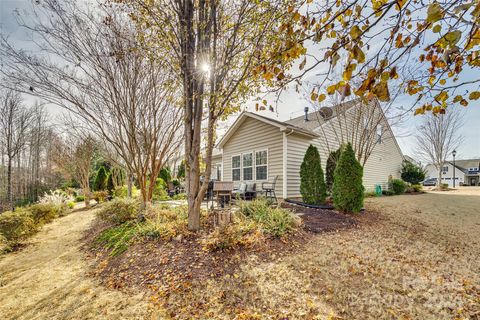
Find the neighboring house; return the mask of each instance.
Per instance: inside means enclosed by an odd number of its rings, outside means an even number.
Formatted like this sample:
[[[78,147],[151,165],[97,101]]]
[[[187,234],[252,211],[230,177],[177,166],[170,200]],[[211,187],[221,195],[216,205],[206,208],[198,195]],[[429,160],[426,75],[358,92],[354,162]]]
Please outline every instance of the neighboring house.
[[[373,190],[376,184],[381,184],[383,189],[387,187],[389,176],[395,178],[400,176],[401,165],[404,158],[389,125],[377,103],[363,104],[358,99],[330,108],[330,112],[319,111],[308,113],[308,107],[305,115],[283,122],[249,112],[243,112],[218,143],[217,147],[222,151],[222,180],[229,181],[234,181],[237,187],[242,181],[256,182],[259,191],[263,182],[271,181],[278,175],[278,179],[275,190],[278,198],[300,198],[300,168],[305,152],[310,144],[317,146],[321,156],[322,165],[324,169],[330,151],[336,150],[341,145],[341,140],[338,136],[338,131],[334,130],[335,125],[336,110],[344,109],[349,111],[354,111],[358,108],[377,108],[373,111],[381,114],[382,122],[374,128],[369,128],[367,122],[361,131],[368,131],[372,130],[376,137],[374,141],[375,146],[364,167],[364,185],[367,190]],[[346,135],[351,135],[352,131],[346,120],[344,129]]]
[[[455,160],[455,168],[452,161],[447,161],[444,165],[441,171],[442,174],[441,179],[441,183],[445,183],[452,187],[453,187],[453,177],[455,171],[455,186],[465,185],[470,186],[476,186],[480,185],[480,159],[471,159],[467,160]],[[438,178],[438,171],[434,165],[430,164],[426,166],[427,175],[426,173],[426,178]]]

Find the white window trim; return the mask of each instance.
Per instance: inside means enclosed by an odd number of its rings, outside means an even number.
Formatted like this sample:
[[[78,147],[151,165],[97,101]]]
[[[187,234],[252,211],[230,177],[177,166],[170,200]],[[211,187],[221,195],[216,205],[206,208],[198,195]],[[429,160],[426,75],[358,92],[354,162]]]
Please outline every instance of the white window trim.
[[[240,154],[234,154],[236,155],[232,155],[230,160],[231,172],[231,180],[234,181],[242,181],[242,155]],[[240,156],[240,167],[236,168],[233,167],[233,158],[238,156],[239,158]],[[239,169],[240,171],[240,180],[234,180],[233,177],[233,170],[235,169]]]
[[[254,174],[255,167],[254,163],[255,159],[255,151],[248,151],[241,154],[241,181],[255,181],[255,172]],[[243,156],[249,154],[251,154],[251,157],[252,165],[248,167],[244,167],[243,160],[244,159]],[[250,180],[245,180],[244,173],[244,169],[247,168],[252,168],[252,179]]]
[[[255,181],[268,181],[269,179],[269,171],[268,167],[269,159],[269,151],[267,147],[266,149],[264,149],[254,150],[254,165],[255,163],[254,170],[254,175]],[[259,165],[261,166],[265,166],[267,170],[267,174],[266,179],[257,179],[256,172],[257,165],[256,162],[256,153],[258,152],[262,152],[266,150],[267,160],[265,165]]]

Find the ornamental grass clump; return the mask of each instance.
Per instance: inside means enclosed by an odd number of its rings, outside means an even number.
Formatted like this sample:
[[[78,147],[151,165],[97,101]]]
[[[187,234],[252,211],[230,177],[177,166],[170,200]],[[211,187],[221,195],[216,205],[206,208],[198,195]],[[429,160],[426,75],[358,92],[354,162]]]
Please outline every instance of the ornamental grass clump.
[[[349,142],[342,151],[341,155],[337,163],[334,175],[334,181],[332,189],[333,201],[334,207],[340,211],[345,212],[351,212],[355,213],[360,211],[362,209],[364,201],[364,188],[362,183],[363,173],[363,168],[357,160],[351,144]]]
[[[249,202],[244,201],[240,203],[240,213],[247,218],[259,223],[264,233],[276,237],[281,237],[293,232],[300,226],[301,222],[300,218],[290,211],[289,210],[277,207],[272,207],[268,201],[263,199],[257,199]]]
[[[325,202],[326,196],[326,186],[324,178],[324,174],[321,165],[321,159],[318,150],[314,145],[310,145],[305,153],[303,161],[301,165],[300,172],[301,181],[300,186],[300,191],[302,196],[303,202],[313,205],[319,205]]]

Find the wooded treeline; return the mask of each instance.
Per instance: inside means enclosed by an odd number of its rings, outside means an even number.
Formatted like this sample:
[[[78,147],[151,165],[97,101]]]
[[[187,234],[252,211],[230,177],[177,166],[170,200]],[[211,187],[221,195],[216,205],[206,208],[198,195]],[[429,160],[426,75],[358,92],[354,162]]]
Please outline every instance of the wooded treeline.
[[[6,209],[9,203],[16,205],[20,205],[35,201],[48,190],[57,188],[64,179],[60,173],[56,171],[53,156],[54,143],[58,139],[48,121],[48,114],[43,106],[39,104],[32,106],[25,105],[18,94],[11,91],[2,91],[0,98],[1,103],[0,108],[0,209]]]

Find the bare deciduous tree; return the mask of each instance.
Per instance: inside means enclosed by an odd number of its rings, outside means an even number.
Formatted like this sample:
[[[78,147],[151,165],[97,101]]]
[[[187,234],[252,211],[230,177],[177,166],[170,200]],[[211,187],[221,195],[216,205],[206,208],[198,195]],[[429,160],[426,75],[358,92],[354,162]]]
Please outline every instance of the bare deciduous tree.
[[[459,132],[459,130],[463,122],[463,113],[459,111],[454,112],[449,112],[445,114],[430,114],[426,115],[422,123],[417,129],[416,139],[417,141],[417,152],[420,157],[424,159],[427,163],[431,163],[438,170],[438,178],[437,185],[440,186],[441,182],[442,169],[447,158],[461,143],[463,139]]]
[[[35,20],[32,24],[21,24],[36,35],[38,48],[42,55],[32,56],[11,46],[4,37],[0,51],[4,57],[10,85],[60,106],[70,111],[70,125],[77,131],[91,134],[104,144],[104,149],[116,155],[129,176],[134,175],[140,187],[144,203],[151,202],[156,179],[160,170],[178,148],[181,141],[182,109],[177,103],[177,90],[163,64],[169,63],[150,58],[140,47],[135,29],[129,19],[98,7],[90,10],[73,1],[65,1],[61,4],[54,0],[46,0],[36,7],[42,17],[49,17]]]
[[[61,170],[63,174],[78,181],[83,190],[85,206],[89,208],[91,195],[90,182],[90,177],[92,172],[93,162],[96,146],[95,140],[90,135],[82,138],[72,134],[65,141],[57,138],[54,145],[54,162],[57,168]]]
[[[13,210],[12,172],[13,160],[18,156],[25,146],[28,140],[28,130],[33,118],[32,112],[23,105],[20,95],[12,91],[7,91],[0,95],[0,138],[4,147],[4,151],[7,158],[7,201]]]

